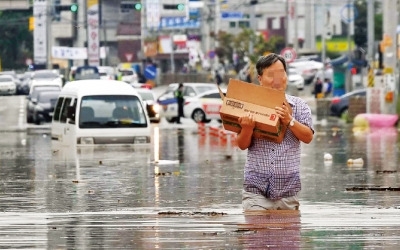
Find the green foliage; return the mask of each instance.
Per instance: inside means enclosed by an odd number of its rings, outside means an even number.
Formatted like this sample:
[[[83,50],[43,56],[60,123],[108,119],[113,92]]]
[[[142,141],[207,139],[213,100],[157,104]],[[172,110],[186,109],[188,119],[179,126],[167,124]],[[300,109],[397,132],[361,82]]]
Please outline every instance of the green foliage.
[[[3,69],[17,69],[25,67],[25,58],[32,57],[33,45],[33,35],[28,29],[28,22],[31,11],[2,11],[0,14],[0,56]]]
[[[354,21],[354,41],[357,46],[365,48],[367,46],[368,38],[368,24],[367,15],[368,17],[367,1],[365,0],[355,1],[355,6],[358,12],[358,16]],[[382,39],[383,25],[383,19],[381,11],[380,13],[381,4],[376,0],[374,10],[375,8],[374,19],[374,32],[375,40],[378,41]]]
[[[354,4],[358,12],[358,16],[357,17],[354,21],[354,40],[355,44],[359,47],[366,47],[368,39],[367,36],[368,32],[367,25],[367,4],[365,0],[360,0],[362,1],[358,1]]]
[[[233,53],[236,53],[239,59],[240,64],[245,56],[249,57],[252,62],[256,62],[259,57],[260,56],[268,52],[278,52],[284,47],[285,43],[283,37],[271,37],[267,42],[261,34],[256,34],[252,29],[243,28],[241,32],[236,35],[228,33],[222,32],[218,35],[219,46],[216,50],[216,53],[221,60],[227,59],[232,63],[232,57]],[[249,54],[249,48],[252,41],[253,45],[253,53]]]

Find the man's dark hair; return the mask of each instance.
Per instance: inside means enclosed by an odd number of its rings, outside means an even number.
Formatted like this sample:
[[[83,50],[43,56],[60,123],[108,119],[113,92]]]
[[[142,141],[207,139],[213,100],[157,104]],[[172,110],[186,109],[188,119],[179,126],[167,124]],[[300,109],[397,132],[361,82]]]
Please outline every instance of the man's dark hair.
[[[285,72],[287,71],[287,67],[285,59],[281,56],[277,54],[273,53],[271,53],[265,56],[261,56],[258,60],[256,64],[256,68],[257,72],[258,75],[262,75],[264,69],[269,67],[273,64],[278,61],[278,60],[282,62]]]

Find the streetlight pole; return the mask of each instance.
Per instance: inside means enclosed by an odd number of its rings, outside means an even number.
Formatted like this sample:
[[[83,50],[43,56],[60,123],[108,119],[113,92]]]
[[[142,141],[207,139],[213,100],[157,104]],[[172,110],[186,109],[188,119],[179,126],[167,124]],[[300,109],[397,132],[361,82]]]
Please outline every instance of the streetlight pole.
[[[174,56],[174,46],[173,35],[172,33],[170,34],[171,46],[170,60],[171,66],[171,73],[175,73],[175,69]]]
[[[367,12],[367,16],[368,24],[367,22],[368,36],[368,48],[367,53],[368,57],[368,61],[371,65],[372,66],[374,59],[374,39],[375,41],[374,33],[374,29],[375,25],[374,20],[374,6],[375,0],[368,0]]]
[[[352,48],[351,47],[351,36],[350,32],[351,28],[351,23],[353,20],[353,18],[351,16],[351,10],[353,2],[352,1],[354,0],[348,0],[347,9],[347,32],[348,52],[348,65],[352,64],[351,63]],[[345,87],[345,91],[348,92],[352,90],[352,77],[350,73],[350,70],[347,70],[346,73],[347,77],[346,78]]]

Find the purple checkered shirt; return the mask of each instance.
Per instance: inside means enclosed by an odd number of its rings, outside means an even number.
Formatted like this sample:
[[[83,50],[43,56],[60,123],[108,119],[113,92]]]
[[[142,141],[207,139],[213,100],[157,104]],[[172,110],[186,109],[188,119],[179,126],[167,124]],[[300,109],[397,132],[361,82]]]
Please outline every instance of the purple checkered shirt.
[[[287,129],[284,139],[281,143],[270,142],[264,139],[253,138],[247,153],[247,158],[244,171],[244,189],[249,192],[263,195],[269,199],[275,200],[296,195],[301,190],[300,173],[300,163],[301,143],[294,135],[290,129]],[[311,110],[305,101],[297,96],[286,95],[286,99],[291,106],[293,111],[292,116],[299,122],[309,127],[314,131],[312,121]]]

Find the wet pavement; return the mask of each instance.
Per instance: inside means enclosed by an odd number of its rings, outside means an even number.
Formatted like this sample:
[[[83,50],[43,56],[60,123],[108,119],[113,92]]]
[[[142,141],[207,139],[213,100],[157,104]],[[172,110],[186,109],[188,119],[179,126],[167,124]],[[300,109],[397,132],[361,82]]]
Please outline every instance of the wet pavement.
[[[365,133],[354,131],[351,126],[334,119],[316,122],[316,135],[309,145],[303,144],[301,173],[302,181],[302,190],[300,194],[300,211],[276,211],[263,214],[243,214],[241,206],[241,193],[246,152],[230,146],[215,136],[198,134],[198,126],[185,119],[183,125],[168,124],[164,121],[153,126],[153,141],[159,141],[157,145],[138,147],[106,147],[58,148],[51,144],[48,127],[35,127],[25,131],[11,131],[6,129],[0,138],[0,249],[273,249],[400,249],[400,193],[389,188],[399,187],[398,150],[399,141],[397,129],[379,129]],[[364,165],[348,165],[347,160],[363,158]],[[324,153],[332,154],[332,161],[324,161]]]

